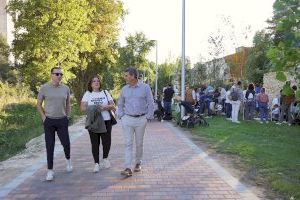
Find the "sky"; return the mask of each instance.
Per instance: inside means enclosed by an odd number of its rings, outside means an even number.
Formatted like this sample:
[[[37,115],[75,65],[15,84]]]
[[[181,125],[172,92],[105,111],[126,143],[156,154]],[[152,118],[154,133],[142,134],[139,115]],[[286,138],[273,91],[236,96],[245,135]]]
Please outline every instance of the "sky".
[[[273,9],[272,6],[275,0],[185,0],[186,7],[185,10],[186,14],[185,19],[186,24],[185,39],[185,55],[190,58],[191,62],[194,63],[201,61],[207,61],[211,59],[210,53],[214,50],[208,41],[209,37],[223,36],[223,41],[224,51],[219,57],[225,56],[235,52],[235,48],[241,46],[252,46],[252,40],[255,32],[261,30],[267,26],[266,20],[271,18]],[[119,40],[125,46],[125,39],[129,34],[133,34],[137,32],[143,32],[149,40],[157,40],[158,48],[158,62],[162,63],[168,60],[173,60],[182,54],[182,0],[122,0],[128,13],[121,25],[121,30]],[[155,62],[155,47],[147,56],[150,60]]]

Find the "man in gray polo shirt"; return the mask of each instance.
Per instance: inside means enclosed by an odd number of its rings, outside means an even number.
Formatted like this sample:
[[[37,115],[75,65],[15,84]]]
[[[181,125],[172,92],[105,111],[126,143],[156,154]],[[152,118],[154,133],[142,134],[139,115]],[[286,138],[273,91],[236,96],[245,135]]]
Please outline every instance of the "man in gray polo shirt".
[[[70,90],[68,86],[61,84],[62,76],[62,71],[60,67],[55,67],[51,69],[51,82],[44,84],[41,88],[38,95],[37,100],[37,109],[41,116],[43,122],[45,134],[45,139],[47,155],[48,172],[47,173],[46,180],[49,181],[53,180],[54,176],[53,167],[53,158],[55,142],[55,133],[56,131],[59,138],[64,149],[65,156],[67,160],[67,171],[70,172],[72,171],[72,166],[70,158],[70,144],[68,128],[68,116],[70,112]],[[42,106],[44,101],[44,107]]]
[[[121,120],[124,134],[125,142],[125,170],[120,173],[123,175],[128,176],[132,176],[131,164],[133,159],[132,152],[133,148],[134,136],[136,141],[136,153],[135,166],[134,171],[137,172],[141,171],[141,166],[143,151],[143,141],[147,120],[153,119],[154,109],[154,101],[151,89],[148,85],[138,81],[138,74],[135,68],[130,67],[125,71],[125,75],[124,77],[127,85],[122,88],[118,103],[118,116]]]

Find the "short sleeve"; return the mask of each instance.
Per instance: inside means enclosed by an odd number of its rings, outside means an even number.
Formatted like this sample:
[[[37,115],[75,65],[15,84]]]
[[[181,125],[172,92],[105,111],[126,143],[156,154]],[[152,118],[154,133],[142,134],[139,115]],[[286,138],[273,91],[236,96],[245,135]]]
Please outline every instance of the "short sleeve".
[[[88,102],[89,98],[88,100],[89,96],[89,93],[87,92],[86,91],[82,98],[81,102]]]
[[[44,86],[42,86],[38,94],[37,99],[42,101],[43,99],[44,101],[45,95],[45,91]]]

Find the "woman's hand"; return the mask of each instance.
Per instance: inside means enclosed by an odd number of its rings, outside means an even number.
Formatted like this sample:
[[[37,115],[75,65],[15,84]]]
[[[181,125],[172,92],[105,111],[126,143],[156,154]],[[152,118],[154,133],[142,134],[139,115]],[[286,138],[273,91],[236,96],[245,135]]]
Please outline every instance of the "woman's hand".
[[[110,105],[99,105],[100,110],[102,111],[106,111],[110,110]]]

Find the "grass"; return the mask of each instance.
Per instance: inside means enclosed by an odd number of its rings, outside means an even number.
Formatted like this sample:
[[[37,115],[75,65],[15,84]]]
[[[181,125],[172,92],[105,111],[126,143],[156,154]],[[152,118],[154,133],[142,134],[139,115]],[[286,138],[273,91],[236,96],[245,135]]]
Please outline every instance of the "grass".
[[[264,184],[280,194],[285,199],[300,199],[300,126],[294,126],[290,127],[286,125],[279,126],[272,123],[262,125],[256,122],[243,122],[240,124],[234,124],[220,117],[215,117],[209,120],[210,126],[208,127],[196,127],[192,129],[192,133],[200,136],[209,142],[211,146],[221,153],[235,155],[239,157],[243,164],[250,168],[254,169],[258,172],[254,181],[264,180]]]
[[[0,161],[5,160],[18,153],[25,149],[26,143],[32,139],[43,134],[43,129],[42,122],[40,116],[37,111],[35,104],[35,99],[29,97],[26,101],[22,101],[17,103],[7,104],[0,109]],[[73,120],[79,114],[79,110],[77,105],[74,101],[72,104],[72,111],[71,116]]]

